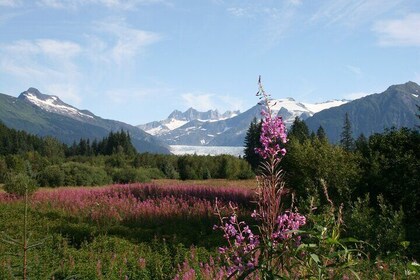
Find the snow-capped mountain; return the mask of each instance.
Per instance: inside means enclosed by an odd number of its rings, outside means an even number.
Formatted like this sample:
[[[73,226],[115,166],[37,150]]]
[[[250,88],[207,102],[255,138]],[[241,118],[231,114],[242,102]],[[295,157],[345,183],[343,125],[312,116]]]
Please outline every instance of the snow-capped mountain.
[[[151,122],[146,124],[136,126],[152,135],[163,135],[184,125],[192,121],[197,121],[202,123],[209,122],[214,122],[228,119],[240,114],[240,111],[227,111],[222,114],[217,111],[219,110],[211,110],[204,112],[200,112],[192,108],[190,108],[184,112],[178,110],[174,110],[165,120]]]
[[[191,108],[183,113],[177,110],[170,114],[168,118],[159,122],[152,122],[138,127],[155,136],[164,142],[170,145],[212,146],[243,146],[244,137],[252,120],[255,118],[260,119],[261,105],[258,104],[243,113],[235,112],[227,112],[221,115],[217,111],[199,112]],[[282,116],[287,127],[290,127],[296,117],[305,119],[322,110],[344,104],[348,102],[347,100],[336,100],[313,104],[297,102],[292,98],[271,100],[271,106],[273,114]]]
[[[42,109],[46,111],[66,116],[77,120],[94,119],[95,116],[90,112],[86,110],[80,110],[72,106],[67,104],[60,100],[57,96],[51,95],[42,94],[40,91],[35,88],[29,88],[28,90],[21,93],[18,99],[25,100]]]
[[[0,121],[11,128],[22,130],[40,136],[52,136],[67,144],[71,144],[75,141],[79,141],[81,138],[88,139],[101,139],[106,136],[112,131],[124,130],[130,133],[132,142],[139,152],[170,153],[168,146],[158,139],[138,128],[122,122],[108,119],[103,119],[86,110],[80,110],[62,101],[55,95],[46,95],[34,88],[29,88],[28,90],[21,93],[18,98],[10,96],[4,94],[0,94]]]

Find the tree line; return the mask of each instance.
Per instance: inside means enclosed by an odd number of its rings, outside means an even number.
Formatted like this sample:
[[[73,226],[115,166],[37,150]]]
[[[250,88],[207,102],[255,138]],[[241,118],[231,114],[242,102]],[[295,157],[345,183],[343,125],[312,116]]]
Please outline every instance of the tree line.
[[[0,184],[12,180],[14,175],[23,173],[29,177],[39,186],[55,187],[60,186],[89,186],[119,183],[145,182],[154,179],[164,178],[190,180],[217,178],[226,179],[245,179],[252,178],[254,174],[249,165],[245,160],[230,155],[210,156],[187,155],[181,156],[144,153],[139,155],[131,142],[131,138],[128,132],[123,131],[111,132],[105,137],[99,140],[81,139],[68,146],[51,137],[40,137],[21,131],[10,129],[0,122]]]

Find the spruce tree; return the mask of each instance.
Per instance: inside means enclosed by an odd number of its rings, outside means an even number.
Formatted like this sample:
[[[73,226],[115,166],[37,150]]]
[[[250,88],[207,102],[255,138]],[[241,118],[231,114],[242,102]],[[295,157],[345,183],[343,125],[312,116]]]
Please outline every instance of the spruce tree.
[[[260,141],[261,127],[261,122],[258,122],[256,118],[254,118],[250,125],[246,134],[244,142],[245,146],[244,153],[244,158],[251,166],[254,171],[258,168],[262,159],[260,155],[255,152],[255,148],[259,148],[261,145]]]
[[[288,133],[289,140],[290,138],[294,138],[296,139],[301,143],[310,138],[309,130],[308,127],[305,122],[298,117],[296,117]]]
[[[317,137],[320,141],[327,141],[328,139],[326,134],[325,131],[322,126],[318,126],[320,127],[318,128],[316,133]]]
[[[354,149],[354,140],[352,134],[352,130],[351,123],[349,119],[348,113],[346,111],[343,127],[342,129],[340,143],[343,149],[347,151],[353,151]]]

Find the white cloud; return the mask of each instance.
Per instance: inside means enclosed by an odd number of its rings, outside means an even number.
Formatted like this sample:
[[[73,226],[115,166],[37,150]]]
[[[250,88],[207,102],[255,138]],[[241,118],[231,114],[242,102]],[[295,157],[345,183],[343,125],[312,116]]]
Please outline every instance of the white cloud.
[[[383,20],[375,22],[375,23],[372,29],[378,36],[378,41],[380,45],[385,46],[420,46],[420,13],[415,13],[411,14],[407,14],[404,18],[395,20]]]
[[[352,73],[358,76],[361,76],[363,73],[360,67],[355,66],[351,65],[344,65],[346,66],[344,67]]]
[[[186,105],[200,111],[205,111],[213,109],[217,109],[213,101],[214,94],[204,94],[190,93],[186,93],[181,95],[185,103],[186,101]]]
[[[20,55],[41,54],[56,58],[68,58],[76,55],[81,52],[81,47],[77,44],[73,42],[67,41],[62,41],[51,39],[40,39],[35,41],[27,40],[23,40],[17,41],[8,45],[3,46],[3,49],[15,54]]]
[[[77,55],[81,53],[81,49],[80,45],[73,42],[65,41],[61,41],[49,39],[43,39],[41,40],[36,40],[35,42],[42,52],[43,53],[49,56],[57,58],[69,58]]]
[[[20,0],[0,0],[0,6],[11,7],[17,7],[21,5],[22,3],[22,1]]]
[[[79,90],[76,85],[67,83],[65,84],[49,84],[45,86],[45,88],[41,89],[46,93],[52,95],[56,95],[60,97],[64,102],[74,105],[77,105],[81,103],[82,99],[79,94]]]
[[[1,71],[5,74],[12,75],[20,78],[24,81],[39,81],[51,79],[51,77],[59,77],[63,78],[63,75],[59,72],[55,70],[45,67],[38,65],[32,65],[23,63],[19,63],[13,59],[1,57],[0,60]]]
[[[217,109],[222,112],[228,110],[242,110],[244,106],[243,101],[237,98],[232,97],[228,95],[219,95],[208,93],[186,93],[181,95],[183,101],[186,105],[186,107],[191,107],[199,111],[205,111]]]
[[[74,60],[81,54],[82,50],[78,44],[73,42],[48,39],[41,39],[39,40],[24,40],[16,41],[6,45],[0,45],[0,71],[5,75],[9,75],[17,79],[26,85],[40,87],[40,90],[48,94],[54,94],[61,97],[64,97],[76,103],[81,100],[77,93],[77,81],[82,77]]]
[[[328,25],[341,24],[350,27],[359,26],[368,23],[377,18],[386,12],[395,10],[404,0],[368,0],[370,1],[362,0],[330,0],[322,2],[325,4],[319,6],[321,7],[311,16],[311,21],[316,22],[322,22]]]
[[[71,3],[73,2],[58,0],[41,0],[36,3],[41,6],[45,6],[50,8],[61,9],[66,9],[75,8],[75,6],[76,2]]]
[[[252,14],[248,8],[242,7],[231,7],[227,9],[228,13],[236,17],[252,17]]]
[[[108,41],[106,42],[98,38],[94,38],[95,44],[100,45],[102,49],[102,53],[96,49],[92,50],[92,54],[94,57],[99,55],[102,56],[102,60],[109,60],[109,57],[116,64],[120,66],[130,62],[134,57],[142,53],[145,47],[160,41],[163,37],[159,34],[154,32],[146,31],[129,27],[125,22],[125,20],[110,20],[112,21],[102,22],[96,24],[98,31],[104,32],[108,34]]]
[[[244,108],[244,103],[242,99],[240,99],[233,97],[229,95],[225,95],[227,96],[221,96],[219,97],[222,102],[222,104],[225,103],[218,109],[223,110],[241,110],[241,112]]]
[[[303,0],[289,0],[289,3],[293,4],[291,5],[296,5],[297,6],[302,4],[303,2]]]
[[[276,45],[281,38],[283,38],[286,33],[292,26],[296,19],[297,10],[297,6],[289,3],[286,4],[279,8],[265,8],[263,11],[266,16],[263,17],[266,21],[264,29],[264,35],[267,39],[269,45]]]
[[[76,9],[88,5],[96,5],[101,6],[112,9],[123,10],[135,10],[139,6],[143,5],[158,4],[162,4],[169,5],[171,4],[164,0],[38,0],[37,4],[41,6],[57,9]]]
[[[256,25],[261,26],[261,34],[262,38],[258,41],[264,41],[264,46],[269,48],[277,44],[294,25],[294,24],[298,22],[299,17],[298,10],[302,4],[302,0],[289,0],[287,1],[279,1],[280,4],[277,3],[269,5],[258,3],[259,4],[253,3],[254,4],[245,3],[227,8],[227,12],[233,16],[246,19],[256,19]]]

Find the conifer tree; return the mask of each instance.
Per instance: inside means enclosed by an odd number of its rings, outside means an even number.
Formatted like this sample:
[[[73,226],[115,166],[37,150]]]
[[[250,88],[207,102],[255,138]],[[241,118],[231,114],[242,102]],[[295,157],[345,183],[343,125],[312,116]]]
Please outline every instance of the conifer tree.
[[[349,119],[348,113],[346,111],[343,127],[342,129],[340,143],[343,149],[347,151],[351,151],[354,150],[354,140],[352,134],[352,130],[351,123]]]
[[[296,117],[288,133],[288,137],[297,139],[300,143],[302,143],[306,140],[310,138],[309,130],[305,122],[298,117]]]
[[[258,168],[262,159],[260,155],[255,152],[255,148],[260,148],[261,145],[260,141],[261,127],[261,122],[258,122],[256,118],[254,118],[250,125],[246,134],[244,142],[245,146],[244,153],[244,158],[251,166],[254,171]]]
[[[325,131],[322,126],[318,126],[320,127],[318,128],[316,133],[317,137],[320,141],[327,141],[328,139],[326,134]]]

